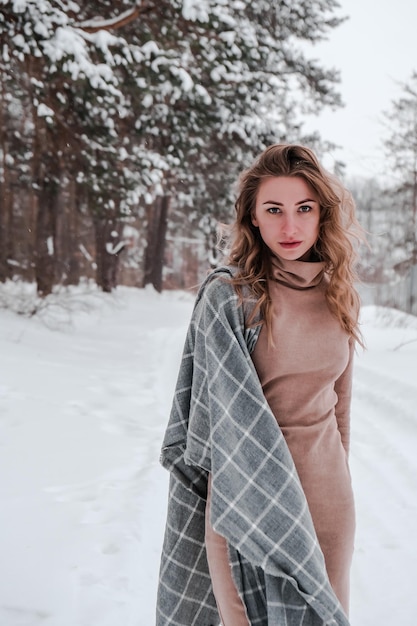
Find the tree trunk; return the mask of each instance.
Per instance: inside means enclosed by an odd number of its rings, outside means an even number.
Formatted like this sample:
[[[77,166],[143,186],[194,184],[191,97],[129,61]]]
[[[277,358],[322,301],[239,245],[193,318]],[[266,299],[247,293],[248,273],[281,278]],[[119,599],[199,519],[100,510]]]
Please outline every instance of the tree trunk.
[[[7,212],[6,202],[7,192],[5,183],[0,184],[0,282],[5,282],[8,277],[7,250],[8,241]]]
[[[147,240],[147,245],[145,253],[145,262],[143,287],[150,283],[158,292],[162,292],[165,243],[170,202],[170,196],[165,195],[156,199],[151,211],[148,227]]]
[[[80,201],[77,189],[78,186],[73,178],[67,187],[62,214],[62,221],[60,231],[60,250],[64,272],[64,285],[78,285],[80,281],[80,257],[81,253],[79,247],[80,242],[79,223],[80,208],[79,205]]]
[[[67,268],[66,285],[78,285],[80,281],[81,270],[80,265],[80,251],[78,247],[79,243],[79,215],[77,210],[73,208],[70,218],[69,233],[69,251],[67,263]]]
[[[36,224],[35,263],[35,274],[37,285],[37,291],[39,295],[45,296],[51,293],[55,282],[56,268],[56,223],[57,205],[59,194],[59,185],[54,181],[44,181],[44,185],[38,194],[38,208]]]
[[[414,154],[414,164],[412,190],[412,215],[411,219],[412,239],[412,246],[409,288],[408,301],[406,308],[407,313],[413,314],[416,302],[417,302],[417,154]]]
[[[96,217],[94,220],[96,251],[96,263],[97,267],[96,274],[96,281],[98,285],[103,291],[108,293],[117,287],[117,275],[120,255],[125,247],[121,240],[120,231],[120,225],[116,219],[103,218]]]
[[[10,233],[11,225],[11,215],[13,204],[13,200],[9,168],[7,162],[7,157],[9,151],[7,137],[7,128],[6,115],[7,105],[4,98],[5,88],[3,82],[3,74],[0,69],[0,150],[2,154],[2,165],[3,175],[0,181],[0,282],[5,282],[10,275],[10,268],[8,264],[8,258],[11,241]]]

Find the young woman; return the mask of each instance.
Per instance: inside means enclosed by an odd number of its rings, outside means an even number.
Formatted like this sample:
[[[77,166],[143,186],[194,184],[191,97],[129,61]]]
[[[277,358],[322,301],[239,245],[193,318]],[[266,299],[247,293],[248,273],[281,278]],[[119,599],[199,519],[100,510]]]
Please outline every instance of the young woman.
[[[228,266],[211,273],[199,291],[188,333],[171,415],[163,445],[162,462],[171,472],[168,517],[161,565],[157,613],[157,626],[172,624],[208,626],[222,622],[223,626],[348,624],[349,576],[355,529],[354,504],[348,465],[349,442],[349,419],[354,345],[361,339],[358,328],[359,300],[354,287],[355,238],[360,234],[351,197],[341,184],[324,170],[311,150],[298,145],[275,145],[267,148],[242,176]]]

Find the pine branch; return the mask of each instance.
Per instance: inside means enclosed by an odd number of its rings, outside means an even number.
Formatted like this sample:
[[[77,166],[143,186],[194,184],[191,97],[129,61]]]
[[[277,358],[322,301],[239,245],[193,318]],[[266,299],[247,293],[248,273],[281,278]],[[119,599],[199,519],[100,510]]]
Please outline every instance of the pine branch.
[[[126,11],[118,16],[105,20],[107,19],[94,18],[74,25],[74,27],[88,33],[95,33],[104,30],[110,31],[121,28],[133,21],[140,15],[150,11],[152,7],[145,5],[138,5],[133,8]]]

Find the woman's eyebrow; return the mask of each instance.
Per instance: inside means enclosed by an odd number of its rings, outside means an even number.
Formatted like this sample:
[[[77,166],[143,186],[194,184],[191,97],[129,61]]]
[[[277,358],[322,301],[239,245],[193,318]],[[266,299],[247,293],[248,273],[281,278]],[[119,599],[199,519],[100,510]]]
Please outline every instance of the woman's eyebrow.
[[[296,205],[300,205],[308,202],[316,202],[318,201],[311,198],[306,198],[308,199],[305,199],[301,201],[296,203]]]
[[[262,205],[267,204],[271,204],[281,206],[283,206],[283,203],[277,201],[269,200],[264,202],[263,201]],[[299,205],[309,202],[313,202],[317,203],[317,200],[316,200],[308,198],[306,199],[305,199],[294,204]]]

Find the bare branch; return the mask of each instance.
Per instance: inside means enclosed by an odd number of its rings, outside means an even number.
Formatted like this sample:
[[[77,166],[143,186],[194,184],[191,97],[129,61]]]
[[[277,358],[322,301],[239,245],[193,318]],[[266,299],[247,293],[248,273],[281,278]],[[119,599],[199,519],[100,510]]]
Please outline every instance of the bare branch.
[[[415,339],[408,340],[403,342],[399,344],[394,348],[393,347],[393,351],[397,351],[398,350],[404,346],[417,341],[417,338],[413,338]]]
[[[151,10],[151,7],[147,5],[138,5],[117,16],[107,20],[99,18],[94,18],[74,25],[74,27],[88,33],[95,33],[104,30],[108,31],[118,29],[126,25],[136,19],[139,15],[147,12]]]

